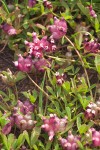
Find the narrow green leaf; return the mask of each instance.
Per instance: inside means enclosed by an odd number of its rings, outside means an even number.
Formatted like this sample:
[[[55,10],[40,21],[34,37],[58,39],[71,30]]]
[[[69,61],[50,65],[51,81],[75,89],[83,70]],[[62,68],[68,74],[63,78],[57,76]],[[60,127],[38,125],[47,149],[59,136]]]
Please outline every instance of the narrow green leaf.
[[[31,134],[31,142],[30,140],[31,144],[31,147],[35,146],[34,145],[38,139],[41,131],[41,128],[39,127],[34,127],[34,128]]]
[[[99,21],[97,17],[95,19],[95,29],[97,33],[99,30]]]
[[[28,132],[25,130],[23,133],[26,140],[29,146],[30,146],[30,140]]]
[[[9,147],[7,138],[3,133],[2,136],[3,143],[5,146],[7,150],[10,150]]]
[[[1,0],[1,1],[6,12],[9,14],[9,10],[7,5],[5,1],[6,0]]]
[[[96,55],[95,58],[95,62],[96,68],[98,73],[100,74],[100,55]]]
[[[12,145],[15,139],[13,138],[15,138],[14,135],[15,134],[9,134],[8,137],[8,145],[10,150],[12,147]]]
[[[77,118],[77,126],[78,130],[81,125],[81,119],[79,115]]]
[[[50,150],[51,149],[52,141],[47,141],[46,148],[46,150]]]
[[[66,109],[67,117],[68,115],[68,120],[71,120],[71,112],[70,107],[68,107],[64,108]]]
[[[24,143],[25,139],[24,134],[23,133],[19,135],[16,145],[16,150],[20,148],[20,146]]]

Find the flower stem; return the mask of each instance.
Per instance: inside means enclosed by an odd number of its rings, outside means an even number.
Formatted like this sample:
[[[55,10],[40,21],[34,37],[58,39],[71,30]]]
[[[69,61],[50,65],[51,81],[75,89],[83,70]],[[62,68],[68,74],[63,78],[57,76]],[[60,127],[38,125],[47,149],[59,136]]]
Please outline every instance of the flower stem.
[[[90,83],[87,71],[84,64],[84,61],[83,61],[81,56],[79,52],[76,48],[75,46],[70,40],[67,36],[64,36],[66,40],[70,43],[76,52],[80,60],[85,73],[86,78],[90,92],[90,94],[93,101],[93,96],[92,91],[90,87]]]

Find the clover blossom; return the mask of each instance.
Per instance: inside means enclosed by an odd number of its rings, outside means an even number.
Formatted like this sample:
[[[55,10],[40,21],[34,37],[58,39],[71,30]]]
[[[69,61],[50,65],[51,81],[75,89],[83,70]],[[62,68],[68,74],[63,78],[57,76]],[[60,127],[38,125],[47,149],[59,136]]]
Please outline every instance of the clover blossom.
[[[50,69],[51,65],[49,61],[47,59],[43,58],[35,61],[34,62],[34,67],[39,71],[40,71],[44,72],[47,66],[48,69],[49,67]]]
[[[33,105],[27,100],[24,102],[20,102],[22,101],[18,100],[18,103],[16,107],[14,107],[13,114],[8,118],[6,119],[10,121],[3,127],[2,131],[5,135],[10,133],[13,126],[16,125],[18,129],[19,128],[21,130],[31,130],[34,126],[36,122],[35,120],[34,122],[31,115],[34,111],[34,105]]]
[[[33,65],[31,57],[29,55],[27,58],[23,58],[21,54],[18,56],[18,61],[15,61],[14,63],[17,68],[21,71],[26,72],[30,72],[32,69],[32,65]]]
[[[64,79],[64,74],[63,73],[61,74],[58,72],[55,73],[55,74],[57,82],[57,84],[62,85],[63,84],[65,80]]]
[[[20,110],[20,112],[24,114],[24,115],[34,111],[34,105],[32,105],[30,101],[26,100],[27,101],[21,102],[19,99],[18,101],[18,107]]]
[[[35,123],[32,119],[31,115],[34,110],[34,105],[33,105],[28,101],[26,100],[25,102],[21,102],[19,99],[17,107],[14,108],[14,114],[13,114],[15,119],[15,123],[18,128],[22,130],[32,129],[34,127],[34,123]]]
[[[5,33],[7,33],[9,35],[16,35],[17,33],[16,29],[11,25],[6,23],[2,25],[1,26],[1,27]]]
[[[86,41],[85,41],[83,45],[85,50],[92,53],[97,53],[100,48],[100,43],[97,42],[93,40],[94,41],[88,41],[90,42]]]
[[[97,16],[95,12],[92,7],[92,5],[91,5],[87,8],[89,8],[90,17],[91,16],[94,18],[98,17]]]
[[[49,26],[49,29],[52,34],[52,37],[55,39],[60,39],[61,38],[66,34],[67,30],[67,24],[65,20],[64,19],[60,19],[60,20],[55,17],[54,18],[54,24]]]
[[[30,8],[34,6],[36,4],[36,0],[28,0],[28,5]]]
[[[56,46],[53,39],[50,41],[47,40],[47,36],[44,36],[41,40],[38,38],[36,33],[34,31],[32,35],[33,37],[33,42],[31,42],[25,41],[26,46],[29,47],[30,51],[29,53],[36,58],[42,58],[43,56],[43,52],[51,52],[55,51],[56,47]]]
[[[85,118],[90,119],[98,118],[100,115],[100,101],[98,101],[95,103],[91,102],[87,107],[85,111]]]
[[[91,140],[94,147],[96,147],[100,146],[100,131],[95,130],[97,129],[91,128],[90,128],[88,132],[86,134],[87,139]]]
[[[65,118],[60,119],[55,115],[57,114],[50,114],[50,118],[48,119],[44,117],[43,118],[43,125],[41,126],[43,130],[44,128],[44,132],[45,131],[48,133],[50,142],[52,139],[53,141],[53,138],[56,133],[64,131],[66,127],[67,119]]]
[[[2,133],[6,135],[10,133],[12,128],[14,124],[14,120],[13,116],[10,117],[6,119],[9,121],[4,127],[3,126]]]
[[[59,141],[60,139],[60,143],[63,149],[66,150],[77,150],[78,149],[78,145],[77,142],[81,139],[77,136],[74,136],[71,132],[72,131],[68,132],[68,135],[66,139],[64,138],[60,138]]]
[[[49,42],[47,39],[47,36],[44,36],[41,40],[41,47],[42,47],[44,52],[52,52],[56,50],[56,47],[55,42],[53,38],[51,38]]]

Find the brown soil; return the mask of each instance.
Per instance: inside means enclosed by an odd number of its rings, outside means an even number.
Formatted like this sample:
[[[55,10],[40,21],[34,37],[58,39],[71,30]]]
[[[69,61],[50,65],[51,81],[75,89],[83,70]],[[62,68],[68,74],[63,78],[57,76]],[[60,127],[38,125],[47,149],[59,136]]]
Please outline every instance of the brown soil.
[[[14,53],[10,50],[8,48],[4,48],[6,49],[0,54],[0,73],[3,71],[7,71],[8,67],[12,72],[14,74],[16,74],[18,71],[14,65],[13,63],[14,59],[13,61],[14,57]],[[30,90],[30,91],[34,89],[34,86],[32,82],[31,82],[27,77],[23,79],[17,83],[17,85],[18,95],[19,99],[25,99],[25,96],[24,98],[21,92]],[[6,94],[9,87],[10,88],[13,90],[13,87],[11,87],[7,85],[3,82],[1,78],[0,79],[0,91],[4,91]],[[34,78],[35,82],[37,80],[35,76],[32,74],[31,73],[31,77]]]

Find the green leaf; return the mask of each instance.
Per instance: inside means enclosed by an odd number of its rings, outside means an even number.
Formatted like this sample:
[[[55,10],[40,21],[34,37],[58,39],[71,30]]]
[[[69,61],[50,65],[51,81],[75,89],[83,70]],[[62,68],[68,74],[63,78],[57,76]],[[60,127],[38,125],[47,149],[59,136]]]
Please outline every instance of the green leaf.
[[[25,140],[24,134],[22,134],[24,133],[20,134],[17,140],[16,145],[16,150],[19,149],[24,142]]]
[[[24,75],[26,74],[20,71],[16,74],[16,77],[15,82],[17,82],[25,78],[26,76]]]
[[[38,94],[36,90],[34,90],[32,91],[33,101],[30,99],[30,100],[33,104],[36,100],[38,96]]]
[[[97,33],[99,30],[99,21],[96,16],[95,21],[95,29]]]
[[[77,4],[79,8],[82,12],[82,13],[88,17],[89,16],[88,13],[89,15],[89,10],[85,7],[84,6],[81,2],[78,2]]]
[[[10,150],[9,147],[7,138],[3,133],[2,136],[3,143],[5,146],[7,150]]]
[[[100,55],[96,55],[95,58],[95,65],[98,73],[100,74]]]
[[[47,89],[49,93],[56,97],[55,93],[51,87],[50,86],[46,86]]]
[[[84,148],[81,142],[78,140],[77,142],[79,146],[80,150],[84,150]]]
[[[79,115],[77,118],[77,126],[78,130],[81,125],[81,119]]]
[[[12,145],[15,139],[13,138],[15,138],[14,135],[15,134],[9,134],[8,137],[8,145],[10,150],[12,147]]]
[[[39,137],[41,130],[41,128],[39,127],[34,127],[34,128],[31,134],[31,138],[30,143],[31,141],[31,146],[32,148],[37,141]]]
[[[39,114],[42,114],[43,112],[43,93],[44,92],[40,91],[39,96],[39,106],[38,104],[39,108]],[[46,75],[45,73],[41,84],[40,87],[42,90],[44,87],[45,79],[45,75]]]
[[[30,146],[30,140],[28,132],[25,130],[23,133],[26,140],[29,146]]]
[[[63,83],[62,86],[67,92],[70,92],[70,83],[71,82],[67,81]]]
[[[68,117],[68,120],[71,120],[71,111],[70,107],[66,107],[65,109]]]
[[[85,124],[82,124],[78,129],[80,133],[81,134],[85,134],[87,132],[88,128],[89,127]]]
[[[39,150],[37,146],[35,145],[33,145],[34,150]]]
[[[41,13],[44,14],[44,7],[41,3]]]
[[[7,5],[5,1],[6,0],[1,0],[2,3],[4,8],[7,13],[8,14],[9,14],[9,10]]]
[[[44,150],[50,150],[51,148],[52,141],[48,141],[46,145],[46,149]]]

